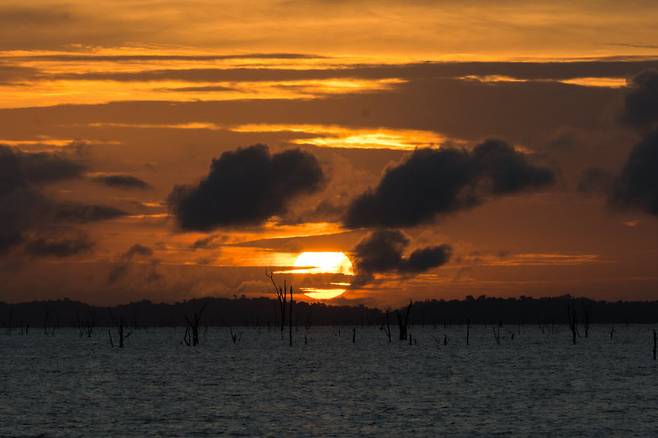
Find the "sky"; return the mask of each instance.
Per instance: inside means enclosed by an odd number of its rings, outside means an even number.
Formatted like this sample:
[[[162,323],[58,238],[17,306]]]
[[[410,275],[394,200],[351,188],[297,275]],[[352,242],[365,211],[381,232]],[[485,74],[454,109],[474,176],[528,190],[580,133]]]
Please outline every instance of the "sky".
[[[551,296],[569,294],[600,299],[658,299],[658,128],[658,6],[652,1],[531,2],[358,0],[216,1],[121,0],[79,1],[25,0],[0,4],[0,302],[69,298],[96,304],[118,304],[145,299],[170,302],[205,296],[273,296],[268,273],[295,286],[299,300],[386,307],[414,300],[462,298],[466,296]]]

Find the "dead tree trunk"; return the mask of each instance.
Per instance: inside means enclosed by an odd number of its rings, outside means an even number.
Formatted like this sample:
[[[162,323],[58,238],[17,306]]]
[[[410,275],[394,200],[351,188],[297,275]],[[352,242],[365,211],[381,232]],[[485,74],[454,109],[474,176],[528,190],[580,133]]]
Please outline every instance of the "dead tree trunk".
[[[95,327],[95,312],[91,309],[90,312],[89,318],[86,325],[86,334],[88,338],[91,338],[93,331]]]
[[[199,343],[199,328],[204,311],[207,305],[207,300],[198,312],[194,312],[192,318],[190,318],[186,315],[184,315],[185,319],[187,323],[186,335],[184,341],[186,345],[196,347]]]
[[[271,281],[273,287],[273,291],[277,298],[279,304],[280,314],[280,325],[281,339],[283,340],[285,326],[286,324],[286,316],[287,316],[289,332],[289,346],[293,346],[293,316],[294,294],[292,285],[288,288],[287,282],[284,278],[284,283],[283,287],[279,286],[275,281],[273,271],[265,274]]]
[[[277,299],[279,305],[280,321],[280,330],[281,340],[283,340],[285,327],[286,323],[287,293],[287,286],[285,278],[284,281],[284,286],[282,287],[277,284],[274,278],[274,272],[266,272],[266,276],[270,279],[273,286],[273,291]]]
[[[392,342],[391,331],[390,323],[389,318],[389,312],[387,309],[385,312],[385,332],[387,336],[389,344],[390,343]]]
[[[399,332],[399,340],[407,340],[408,336],[408,324],[410,313],[412,306],[413,302],[411,300],[409,304],[403,317],[402,313],[398,310],[396,312],[398,322]]]
[[[500,345],[500,330],[501,330],[500,326],[496,327],[492,327],[493,334],[495,341],[497,345]]]
[[[121,318],[120,321],[118,329],[119,337],[119,348],[124,348],[125,334],[123,318]]]
[[[230,328],[230,334],[233,344],[235,345],[239,343],[241,339],[242,335],[242,333],[240,332],[234,332],[232,328]]]
[[[289,291],[290,296],[289,299],[289,310],[288,314],[289,326],[289,346],[292,347],[293,343],[293,306],[294,302],[293,293],[293,288],[291,284]]]
[[[572,341],[573,345],[576,345],[578,332],[577,327],[577,317],[575,305],[573,301],[571,301],[568,306],[568,317],[569,325],[572,335]]]
[[[118,321],[119,322],[115,322],[116,326],[118,341],[118,348],[124,348],[125,341],[132,333],[132,331],[126,332],[124,321],[123,317],[120,317]],[[115,346],[113,338],[111,333],[111,329],[108,329],[109,342],[112,348]],[[115,321],[111,313],[110,315],[112,320]]]
[[[588,339],[590,326],[591,310],[590,306],[589,306],[584,303],[582,304],[583,314],[583,319],[584,333],[586,339],[587,337]]]

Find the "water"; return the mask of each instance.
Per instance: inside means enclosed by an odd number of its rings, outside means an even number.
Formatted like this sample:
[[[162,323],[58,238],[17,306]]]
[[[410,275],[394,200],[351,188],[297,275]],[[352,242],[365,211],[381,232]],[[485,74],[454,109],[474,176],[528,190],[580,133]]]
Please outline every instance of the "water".
[[[240,328],[242,341],[234,346],[227,328],[209,328],[196,349],[181,345],[184,330],[171,328],[138,330],[128,339],[124,350],[109,347],[106,329],[97,329],[92,338],[80,338],[76,329],[60,329],[53,338],[33,329],[29,336],[0,336],[0,437],[153,436],[182,437],[207,436],[508,436],[658,436],[658,364],[652,360],[652,335],[648,326],[617,327],[613,342],[606,327],[593,326],[590,337],[573,346],[566,327],[559,328],[557,334],[542,334],[537,326],[505,328],[505,338],[497,345],[490,329],[480,326],[471,328],[471,346],[465,346],[464,327],[411,328],[418,345],[389,341],[377,327],[358,327],[356,343],[352,343],[352,328],[314,327],[309,330],[307,346],[303,341],[304,328],[296,332],[295,346],[290,348],[274,329]],[[444,334],[448,335],[448,346],[442,344]]]

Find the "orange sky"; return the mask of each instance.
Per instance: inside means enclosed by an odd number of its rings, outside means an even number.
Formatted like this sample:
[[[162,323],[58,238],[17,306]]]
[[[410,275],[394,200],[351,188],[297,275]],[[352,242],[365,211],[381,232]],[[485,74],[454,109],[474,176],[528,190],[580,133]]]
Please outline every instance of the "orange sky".
[[[658,8],[654,2],[504,2],[302,1],[102,1],[96,2],[31,0],[0,5],[0,143],[18,154],[46,154],[74,164],[78,169],[52,179],[28,177],[30,199],[18,226],[11,210],[18,195],[0,190],[0,224],[20,228],[20,238],[0,253],[0,300],[19,301],[67,296],[94,303],[115,303],[145,298],[165,301],[210,295],[264,295],[269,291],[266,269],[278,269],[307,291],[346,289],[336,301],[387,305],[415,299],[481,295],[556,295],[566,293],[605,298],[658,298],[658,274],[653,262],[658,251],[658,220],[642,211],[612,209],[603,196],[588,196],[576,190],[583,172],[593,165],[618,174],[641,132],[619,121],[633,75],[658,66]],[[399,227],[408,240],[403,257],[418,249],[447,243],[453,249],[448,263],[421,272],[379,271],[370,281],[355,287],[351,273],[310,271],[285,274],[303,252],[341,252],[354,261],[355,248],[374,228],[348,229],[342,219],[352,200],[379,183],[386,169],[402,165],[417,148],[473,148],[492,136],[505,141],[521,157],[555,172],[555,184],[544,189],[490,198],[423,223]],[[175,185],[194,185],[209,174],[210,161],[229,151],[259,143],[268,144],[272,155],[299,148],[317,157],[325,179],[321,188],[290,197],[282,209],[262,223],[183,231],[166,202]],[[47,216],[31,204],[37,197],[54,202],[109,206],[122,213],[97,222],[86,209],[83,217]],[[72,248],[38,243],[68,243],[83,234],[89,244]],[[129,176],[146,184],[113,183],[112,176]]]

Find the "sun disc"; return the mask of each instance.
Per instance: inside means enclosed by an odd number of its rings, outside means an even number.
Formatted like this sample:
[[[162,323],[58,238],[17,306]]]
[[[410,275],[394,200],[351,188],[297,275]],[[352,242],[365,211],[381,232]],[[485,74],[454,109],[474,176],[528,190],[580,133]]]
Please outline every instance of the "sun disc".
[[[350,259],[342,252],[302,252],[297,257],[294,263],[294,267],[298,268],[293,272],[301,273],[316,274],[329,273],[349,275],[353,275],[353,268]]]

